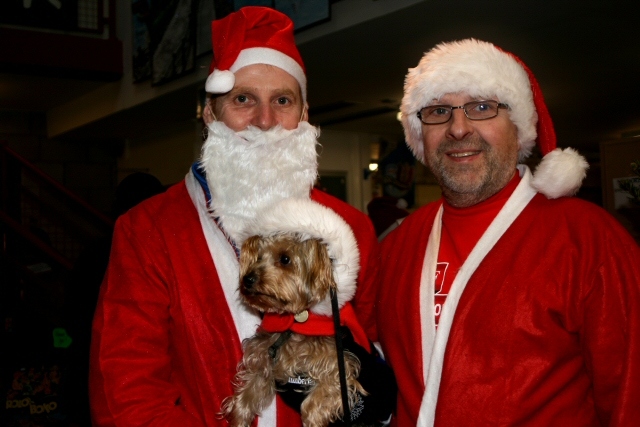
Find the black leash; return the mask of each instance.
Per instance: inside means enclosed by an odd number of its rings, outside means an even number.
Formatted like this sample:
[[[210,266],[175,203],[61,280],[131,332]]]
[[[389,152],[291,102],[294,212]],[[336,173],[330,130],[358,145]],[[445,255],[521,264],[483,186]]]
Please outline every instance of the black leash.
[[[349,405],[344,356],[344,350],[342,340],[340,333],[340,320],[336,291],[332,288],[330,291],[335,333],[335,337],[338,360],[338,364],[340,384],[343,409],[343,421],[346,426],[352,426],[351,417],[351,413]]]
[[[276,341],[268,348],[268,353],[273,360],[275,361],[279,348],[290,338],[293,332],[291,330],[287,330],[280,334],[280,335]]]

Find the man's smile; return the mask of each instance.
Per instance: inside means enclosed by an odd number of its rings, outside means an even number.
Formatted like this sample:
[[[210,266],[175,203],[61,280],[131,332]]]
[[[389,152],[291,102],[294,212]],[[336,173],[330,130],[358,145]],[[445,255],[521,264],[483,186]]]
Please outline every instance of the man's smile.
[[[479,150],[477,151],[471,151],[453,152],[449,152],[446,154],[450,157],[457,158],[463,158],[472,156],[480,154],[482,152]]]

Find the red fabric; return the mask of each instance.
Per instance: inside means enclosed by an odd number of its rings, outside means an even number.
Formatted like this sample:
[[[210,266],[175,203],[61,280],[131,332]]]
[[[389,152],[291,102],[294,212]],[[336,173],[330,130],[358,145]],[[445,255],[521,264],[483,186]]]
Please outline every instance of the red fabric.
[[[527,74],[530,82],[530,86],[532,91],[533,101],[538,118],[536,126],[538,145],[543,156],[554,150],[557,145],[557,139],[554,126],[550,114],[546,105],[542,91],[533,72],[529,68],[521,59],[514,54],[506,51],[497,46],[496,48],[514,58]]]
[[[183,181],[160,195],[147,200],[120,217],[115,228],[110,264],[102,286],[94,320],[90,366],[90,394],[94,426],[179,426],[184,427],[225,426],[226,422],[218,417],[222,399],[232,394],[231,382],[241,357],[241,345],[199,222],[198,216]],[[371,300],[378,266],[370,263],[377,258],[377,243],[373,228],[364,214],[330,196],[319,194],[316,201],[334,209],[351,225],[360,244],[362,263],[358,292],[365,317],[360,322],[371,318],[372,308],[367,308],[365,303]],[[278,426],[300,426],[300,420],[293,410],[278,401]]]
[[[574,198],[548,199],[538,194],[487,255],[467,284],[458,305],[446,349],[435,419],[435,426],[468,426],[471,419],[474,426],[633,426],[640,419],[640,249],[626,231],[608,214],[596,206]],[[424,391],[420,322],[419,283],[428,238],[439,203],[433,203],[415,212],[383,241],[381,279],[377,317],[380,342],[397,378],[399,393],[395,426],[415,425]]]
[[[312,336],[331,336],[335,335],[334,321],[332,316],[319,315],[309,311],[309,318],[304,322],[296,322],[293,314],[289,313],[280,314],[274,313],[265,313],[260,328],[270,333],[283,332],[287,330],[303,335]],[[340,325],[345,326],[350,330],[354,338],[355,342],[368,351],[371,352],[368,339],[363,329],[360,325],[351,304],[347,302],[340,311]]]
[[[478,204],[468,208],[456,208],[444,201],[443,206],[442,231],[438,259],[436,285],[434,295],[436,326],[438,325],[441,308],[446,301],[446,297],[456,276],[458,271],[479,240],[520,182],[520,175],[514,172],[514,176],[504,190]]]
[[[242,50],[255,47],[274,49],[283,53],[297,62],[304,72],[304,65],[295,43],[293,28],[293,23],[288,16],[276,10],[270,8],[253,6],[247,6],[218,20],[212,21],[212,42],[214,58],[210,66],[209,74],[215,69],[228,70],[233,65]]]

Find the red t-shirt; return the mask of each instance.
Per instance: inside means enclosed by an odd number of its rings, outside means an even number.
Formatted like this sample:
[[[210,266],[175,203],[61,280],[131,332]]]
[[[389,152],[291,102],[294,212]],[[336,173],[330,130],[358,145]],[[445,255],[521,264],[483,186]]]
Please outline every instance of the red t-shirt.
[[[434,295],[435,313],[435,322],[437,327],[441,311],[456,275],[462,265],[483,234],[516,188],[520,181],[520,175],[516,172],[510,182],[499,192],[478,204],[464,208],[456,208],[444,201],[443,206],[442,229],[436,274]]]

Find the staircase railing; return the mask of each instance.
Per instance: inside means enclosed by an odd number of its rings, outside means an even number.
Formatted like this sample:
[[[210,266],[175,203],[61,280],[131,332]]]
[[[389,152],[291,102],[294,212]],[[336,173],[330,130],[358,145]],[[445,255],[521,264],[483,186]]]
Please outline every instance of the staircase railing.
[[[28,267],[32,261],[36,269],[39,259],[45,259],[66,270],[70,270],[78,256],[90,240],[110,234],[113,224],[112,219],[88,204],[26,159],[4,144],[0,143],[0,163],[2,183],[0,198],[0,222],[2,234],[2,256],[15,260],[22,260]]]

